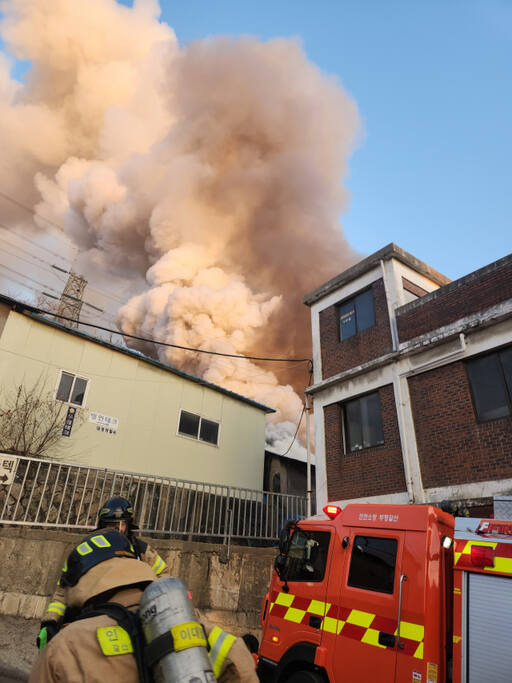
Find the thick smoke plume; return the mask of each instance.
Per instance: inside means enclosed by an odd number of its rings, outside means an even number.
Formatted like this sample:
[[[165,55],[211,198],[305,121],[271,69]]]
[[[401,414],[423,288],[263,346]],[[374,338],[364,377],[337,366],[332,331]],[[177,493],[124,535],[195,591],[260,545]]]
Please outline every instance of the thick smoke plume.
[[[234,354],[308,358],[312,355],[307,311],[301,302],[302,295],[349,265],[356,257],[344,239],[338,220],[348,198],[340,183],[359,128],[358,109],[340,85],[310,64],[296,41],[219,38],[202,40],[180,49],[172,29],[160,21],[157,0],[136,0],[132,9],[110,0],[4,0],[2,36],[12,55],[32,62],[23,86],[10,78],[7,60],[0,61],[0,124],[3,146],[0,170],[0,190],[28,203],[64,228],[81,250],[80,267],[90,277],[106,278],[111,286],[134,294],[117,313],[121,331],[181,345]],[[296,391],[306,379],[305,365],[302,374],[251,361],[198,354],[149,345],[141,350],[279,410],[273,419],[291,434],[303,405]],[[269,440],[281,444],[283,433],[273,424]],[[41,231],[49,226],[39,221]]]

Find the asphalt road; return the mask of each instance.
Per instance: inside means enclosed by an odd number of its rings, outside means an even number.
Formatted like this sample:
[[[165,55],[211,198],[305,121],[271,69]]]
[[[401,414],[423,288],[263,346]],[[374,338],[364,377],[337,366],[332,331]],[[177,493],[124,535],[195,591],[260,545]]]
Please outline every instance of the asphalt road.
[[[19,683],[28,681],[28,674],[4,665],[0,664],[0,683]]]
[[[34,642],[39,629],[39,622],[35,620],[24,619],[19,617],[0,615],[0,683],[18,683],[28,680],[28,674],[37,655],[37,649]]]

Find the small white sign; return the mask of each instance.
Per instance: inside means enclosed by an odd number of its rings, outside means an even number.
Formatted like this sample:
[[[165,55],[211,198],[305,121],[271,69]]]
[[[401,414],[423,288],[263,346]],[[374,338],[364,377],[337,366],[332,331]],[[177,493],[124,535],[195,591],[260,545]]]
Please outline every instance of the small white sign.
[[[106,432],[112,434],[116,434],[119,424],[118,418],[113,417],[105,415],[100,413],[94,412],[90,412],[89,417],[89,422],[95,423],[98,431]]]
[[[12,456],[0,455],[0,485],[7,485],[11,484],[14,478],[14,474],[16,467],[17,462],[17,458]]]

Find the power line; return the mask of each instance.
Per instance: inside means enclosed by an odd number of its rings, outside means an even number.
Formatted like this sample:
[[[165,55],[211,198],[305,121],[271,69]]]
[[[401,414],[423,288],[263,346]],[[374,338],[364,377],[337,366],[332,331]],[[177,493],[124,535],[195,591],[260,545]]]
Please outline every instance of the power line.
[[[305,411],[305,402],[302,409],[302,410],[296,429],[294,436],[287,450],[282,454],[276,454],[281,457],[286,456],[290,451],[297,437],[300,427]],[[312,360],[311,365],[309,369],[310,378],[309,380],[308,387],[311,385],[313,377],[313,371]]]
[[[47,248],[28,238],[11,230],[4,224],[0,222],[0,229],[2,229],[8,233],[28,242],[37,248],[41,249],[54,256],[68,262],[71,260],[67,259],[60,254]],[[88,284],[88,290],[93,291],[101,295],[109,298],[123,305],[127,302],[126,301],[114,295],[103,290],[98,289]],[[31,257],[62,273],[69,274],[70,271],[59,267],[33,254],[30,254]],[[22,248],[4,239],[0,238],[3,241],[13,247],[21,250]],[[73,245],[72,248],[76,249]]]
[[[65,228],[52,220],[47,218],[38,212],[33,208],[27,206],[18,200],[0,191],[0,196],[31,214],[38,217],[42,220],[55,227],[61,232],[65,233]]]
[[[39,290],[38,290],[23,282],[22,282],[11,276],[2,276],[6,279],[10,281],[14,282],[26,289],[28,289],[36,293],[37,294],[42,294],[44,293]],[[54,298],[53,295],[52,298]]]
[[[0,267],[5,269],[32,282],[53,292],[60,295],[59,296],[60,301],[64,296],[66,299],[70,299],[77,302],[80,301],[83,305],[93,309],[99,312],[103,313],[104,311],[98,307],[91,304],[68,294],[61,293],[57,290],[49,285],[41,282],[31,277],[9,267],[1,263],[0,262]]]
[[[278,362],[299,363],[308,362],[312,365],[312,359],[271,358],[237,354],[230,354],[183,346],[130,334],[114,330],[90,323],[81,322],[62,315],[58,315],[42,309],[37,309],[38,313],[46,315],[52,315],[57,318],[99,329],[108,332],[118,334],[122,334],[122,336],[141,341],[192,352],[200,353],[224,357],[237,358],[268,362]]]
[[[10,235],[14,235],[20,239],[24,240],[37,248],[42,250],[68,263],[71,259],[65,257],[43,246],[23,235],[10,229],[4,223],[0,222],[0,227]],[[73,248],[76,252],[76,247],[70,244],[71,248]]]
[[[46,266],[47,265],[41,258],[33,257],[44,265],[38,265],[32,261],[32,262],[20,255],[10,251],[2,247],[0,250],[0,254],[4,254],[8,255],[25,263],[32,267],[36,267],[41,269],[48,273],[49,272]],[[62,281],[62,279],[56,275],[55,276],[56,278]],[[1,238],[0,237],[0,241],[7,242]],[[10,246],[15,246],[14,244]]]
[[[46,288],[58,294],[59,294],[58,290],[31,277],[9,267],[5,265],[0,263],[0,267],[1,267],[15,274],[33,282],[38,285]]]

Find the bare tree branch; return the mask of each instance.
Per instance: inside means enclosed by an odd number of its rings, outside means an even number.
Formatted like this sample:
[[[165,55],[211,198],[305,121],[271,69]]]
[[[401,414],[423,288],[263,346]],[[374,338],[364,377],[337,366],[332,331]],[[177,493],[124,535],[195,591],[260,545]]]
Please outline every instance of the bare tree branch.
[[[44,378],[40,377],[32,386],[21,384],[10,392],[0,394],[0,451],[35,457],[58,457],[62,449],[69,445],[69,440],[62,436],[62,430],[69,404],[55,400],[51,392],[45,390]],[[85,419],[83,412],[78,406],[74,422],[74,429],[79,428]]]

